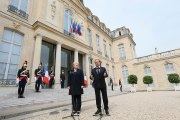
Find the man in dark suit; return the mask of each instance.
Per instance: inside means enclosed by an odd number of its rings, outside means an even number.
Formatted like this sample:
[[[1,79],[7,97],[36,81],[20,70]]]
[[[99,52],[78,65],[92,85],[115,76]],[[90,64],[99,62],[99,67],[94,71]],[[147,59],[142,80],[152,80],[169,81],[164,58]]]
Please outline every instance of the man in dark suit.
[[[72,116],[77,114],[78,115],[80,114],[81,108],[81,95],[83,94],[84,80],[84,75],[82,70],[78,69],[79,62],[78,64],[78,62],[74,62],[73,65],[73,69],[69,71],[68,78],[68,83],[69,95],[72,95],[72,106],[73,110],[71,116],[72,114]]]
[[[95,91],[96,100],[97,112],[96,110],[95,115],[99,115],[99,114],[101,115],[102,114],[101,107],[101,94],[102,94],[104,106],[105,111],[106,115],[109,115],[108,99],[107,94],[107,89],[106,85],[105,78],[109,76],[108,75],[106,69],[103,67],[101,67],[101,61],[98,59],[96,59],[95,62],[96,67],[93,70],[92,68],[90,79],[93,80],[93,84]]]

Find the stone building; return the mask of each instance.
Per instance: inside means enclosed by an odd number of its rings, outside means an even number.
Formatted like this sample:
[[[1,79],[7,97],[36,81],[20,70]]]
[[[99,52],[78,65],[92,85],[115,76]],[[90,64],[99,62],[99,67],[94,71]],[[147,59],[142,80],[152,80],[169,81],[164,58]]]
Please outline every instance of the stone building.
[[[129,86],[127,80],[128,75],[135,74],[138,76],[138,83],[137,88],[142,91],[146,86],[143,84],[142,79],[144,75],[152,75],[154,79],[153,88],[159,90],[163,90],[172,89],[172,85],[167,81],[167,74],[174,72],[180,74],[180,49],[164,52],[137,58],[136,56],[135,47],[136,44],[133,39],[133,36],[129,29],[125,27],[121,27],[113,31],[112,31],[91,12],[92,11],[83,5],[83,0],[2,0],[0,6],[0,83],[3,85],[11,85],[15,84],[17,71],[26,59],[28,62],[28,68],[31,74],[31,83],[34,83],[34,71],[38,66],[40,62],[46,67],[54,66],[56,77],[56,83],[60,83],[60,74],[61,70],[64,70],[66,75],[66,85],[67,83],[67,73],[72,67],[73,61],[79,61],[80,67],[84,72],[90,84],[89,78],[91,69],[94,67],[94,59],[99,58],[102,62],[102,66],[106,67],[109,76],[113,79],[115,84],[117,84],[120,78],[124,86],[124,89]],[[109,83],[109,78],[107,78],[107,83]]]

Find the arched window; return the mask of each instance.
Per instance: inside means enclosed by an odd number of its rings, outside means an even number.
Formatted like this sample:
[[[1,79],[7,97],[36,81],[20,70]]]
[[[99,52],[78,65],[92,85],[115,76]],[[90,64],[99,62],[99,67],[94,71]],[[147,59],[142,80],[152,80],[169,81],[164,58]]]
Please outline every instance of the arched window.
[[[66,9],[65,8],[64,19],[64,31],[66,32],[70,32],[70,27],[73,21],[73,15],[71,11],[72,10]]]
[[[165,67],[167,74],[170,74],[175,72],[174,69],[174,67],[172,63],[167,63],[166,62]]]
[[[21,48],[24,35],[23,37],[23,35],[19,33],[9,29],[5,29],[3,34],[3,38],[2,42],[0,42],[0,74],[0,80],[4,80],[3,79],[7,80],[11,80],[15,82],[16,78],[16,76],[20,60]]]
[[[122,68],[122,72],[124,84],[128,84],[128,73],[129,75],[128,71],[128,67],[127,66],[123,66]]]
[[[124,45],[125,44],[119,44],[118,46],[120,59],[123,60],[127,59],[126,58],[125,50]]]
[[[88,28],[87,30],[87,34],[88,38],[89,46],[92,47],[92,33],[91,29]]]
[[[151,76],[151,68],[146,66],[144,69],[144,74],[146,75]]]

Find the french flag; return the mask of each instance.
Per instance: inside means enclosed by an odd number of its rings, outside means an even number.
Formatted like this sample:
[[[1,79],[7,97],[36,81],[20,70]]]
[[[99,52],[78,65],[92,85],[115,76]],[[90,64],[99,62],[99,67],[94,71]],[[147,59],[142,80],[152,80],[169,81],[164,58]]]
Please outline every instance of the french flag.
[[[82,36],[81,27],[78,23],[78,33],[81,37]]]
[[[75,33],[78,34],[78,28],[79,24],[76,25],[76,29]]]
[[[74,34],[76,31],[77,22],[76,24],[74,20],[72,27],[73,31]]]
[[[45,74],[43,81],[46,85],[49,85],[49,77],[48,70],[48,66],[44,66],[44,70]]]
[[[71,23],[69,32],[72,33],[73,31],[73,23],[71,19]]]

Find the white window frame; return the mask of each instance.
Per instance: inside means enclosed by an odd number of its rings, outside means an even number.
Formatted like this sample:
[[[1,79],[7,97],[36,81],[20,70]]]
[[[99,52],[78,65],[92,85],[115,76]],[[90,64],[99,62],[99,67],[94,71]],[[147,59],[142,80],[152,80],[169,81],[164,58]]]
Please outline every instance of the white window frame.
[[[21,7],[22,1],[24,0],[18,0],[18,6],[13,6],[16,7],[17,7],[18,10],[22,10]],[[27,0],[26,12],[25,10],[24,12],[28,13],[28,8],[29,0]],[[12,5],[12,0],[10,0],[10,5]]]
[[[13,32],[12,33],[11,41],[7,41],[3,39],[1,43],[0,41],[0,45],[2,42],[9,43],[10,44],[10,48],[9,46],[10,51],[8,52],[9,53],[5,52],[6,53],[8,54],[8,58],[7,62],[4,63],[7,64],[5,70],[4,74],[4,78],[2,79],[7,79],[8,77],[8,75],[15,75],[18,73],[13,74],[9,74],[9,70],[10,64],[13,64],[10,62],[11,60],[12,55],[14,55],[18,55],[13,53],[13,54],[12,53],[14,44],[15,45],[20,46],[20,49],[22,49],[23,39],[24,39],[24,35],[22,34],[23,38],[21,44],[15,43],[14,42],[14,38],[16,33],[21,34],[21,33],[19,33],[13,30],[9,29],[4,29],[4,31],[5,33],[5,30]],[[17,65],[19,67],[21,55],[21,53],[17,56],[19,56],[19,63],[13,65]],[[1,51],[2,52],[3,54],[3,51]],[[3,34],[4,37],[4,33]],[[14,79],[16,79],[15,77]]]
[[[126,56],[124,44],[119,44],[118,46],[120,59],[125,60],[126,58]]]
[[[71,26],[71,22],[69,23],[69,21],[70,17],[73,21],[73,13],[70,9],[66,8],[64,10],[64,30],[66,30],[67,31],[65,32],[69,32],[70,26]],[[68,22],[67,25],[68,23],[68,28],[66,28],[65,27],[65,22]],[[66,14],[68,16],[68,20],[66,20],[66,16],[65,18]],[[67,30],[65,29],[67,29],[69,30]],[[67,11],[67,12],[66,13],[66,11]]]
[[[88,38],[89,46],[92,47],[92,33],[91,29],[87,28],[88,34]]]
[[[173,63],[166,63],[165,65],[165,69],[167,74],[175,73],[175,71]]]
[[[112,67],[113,79],[115,82],[115,67],[113,65]]]
[[[151,68],[146,66],[145,68],[144,66],[144,74],[147,76],[151,76],[152,75]]]
[[[112,46],[113,45],[109,44],[109,48],[110,58],[112,58]]]
[[[107,45],[105,39],[104,42],[104,53],[106,57],[108,55],[107,50]]]
[[[128,75],[129,75],[128,71],[128,67],[125,65],[126,66],[122,66],[122,69],[123,81],[126,86],[128,83]]]
[[[97,51],[100,51],[100,36],[96,34],[96,41]]]

